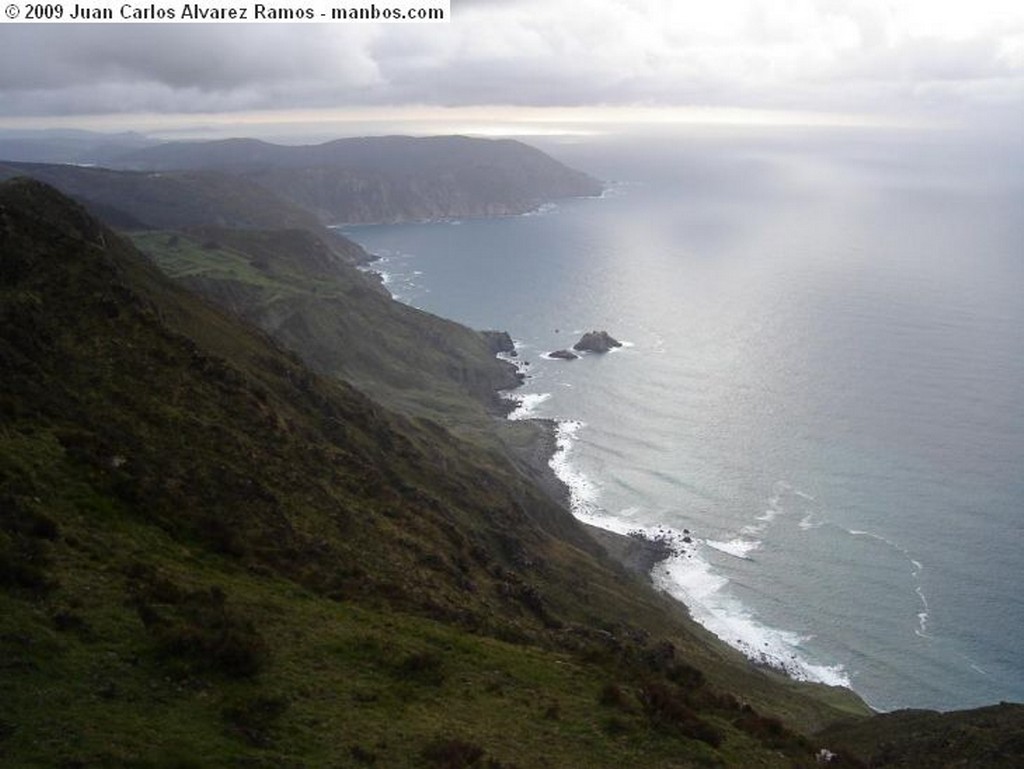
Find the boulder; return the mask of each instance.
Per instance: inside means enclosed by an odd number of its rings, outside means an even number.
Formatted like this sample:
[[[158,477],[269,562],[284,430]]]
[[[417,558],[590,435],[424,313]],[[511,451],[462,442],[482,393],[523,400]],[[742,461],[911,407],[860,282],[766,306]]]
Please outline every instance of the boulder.
[[[589,331],[584,334],[577,343],[573,345],[573,350],[598,353],[603,353],[607,352],[613,348],[621,347],[622,343],[612,337],[605,331]]]
[[[569,350],[561,349],[549,353],[549,357],[557,359],[570,360],[578,359],[579,356]]]

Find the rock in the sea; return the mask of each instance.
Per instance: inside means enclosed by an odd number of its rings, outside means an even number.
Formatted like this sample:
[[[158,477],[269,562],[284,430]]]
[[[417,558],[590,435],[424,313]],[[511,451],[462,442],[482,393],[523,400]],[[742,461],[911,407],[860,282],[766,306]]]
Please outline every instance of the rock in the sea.
[[[613,348],[621,347],[622,343],[612,337],[605,331],[591,331],[584,334],[580,339],[573,347],[574,350],[598,353],[603,353],[607,352]]]
[[[569,360],[573,360],[578,359],[579,356],[569,350],[561,349],[549,353],[549,357],[558,359]]]

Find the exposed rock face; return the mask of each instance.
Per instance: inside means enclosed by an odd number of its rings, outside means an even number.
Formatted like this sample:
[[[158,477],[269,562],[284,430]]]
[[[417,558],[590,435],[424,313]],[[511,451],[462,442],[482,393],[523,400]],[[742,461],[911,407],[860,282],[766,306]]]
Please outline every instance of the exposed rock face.
[[[558,359],[569,360],[576,360],[579,356],[569,350],[561,349],[549,353],[549,357]]]
[[[515,355],[515,347],[514,342],[510,335],[505,331],[495,331],[489,330],[480,332],[492,353],[496,355],[500,353]]]
[[[374,223],[517,215],[558,199],[601,194],[604,185],[586,174],[570,169],[539,150],[512,140],[488,140],[455,136],[413,138],[393,136],[343,139],[313,146],[281,146],[249,139],[170,143],[129,153],[119,160],[121,167],[151,171],[216,171],[242,177],[319,216],[324,223]]]
[[[610,336],[607,332],[603,331],[592,331],[585,333],[573,347],[574,350],[581,351],[599,353],[604,353],[614,348],[622,346],[622,343]]]

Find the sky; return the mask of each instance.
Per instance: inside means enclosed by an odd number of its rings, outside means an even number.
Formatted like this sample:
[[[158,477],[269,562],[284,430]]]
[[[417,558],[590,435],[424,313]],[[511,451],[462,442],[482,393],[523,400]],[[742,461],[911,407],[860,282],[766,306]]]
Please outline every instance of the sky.
[[[50,127],[256,135],[314,128],[335,133],[459,131],[479,134],[583,132],[629,123],[849,124],[982,127],[1011,135],[1024,127],[1024,2],[1018,0],[460,0],[452,0],[451,20],[445,24],[0,25],[0,129]]]

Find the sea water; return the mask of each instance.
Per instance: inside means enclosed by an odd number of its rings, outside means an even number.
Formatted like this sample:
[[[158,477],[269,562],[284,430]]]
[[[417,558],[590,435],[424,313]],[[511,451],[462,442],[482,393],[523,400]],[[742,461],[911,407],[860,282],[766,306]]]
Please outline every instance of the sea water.
[[[558,158],[609,181],[603,197],[560,202],[523,217],[350,228],[345,232],[381,258],[376,267],[397,299],[478,328],[508,330],[528,375],[515,416],[551,417],[561,421],[556,470],[571,487],[575,515],[618,532],[641,530],[675,538],[680,552],[654,570],[654,583],[684,601],[696,619],[753,659],[785,670],[795,677],[851,686],[877,709],[971,707],[1001,700],[1024,701],[1024,602],[1018,582],[1024,575],[1024,168],[1016,149],[940,133],[894,135],[862,131],[588,139],[547,146]],[[546,357],[592,329],[605,329],[626,344],[612,353],[565,361]]]

